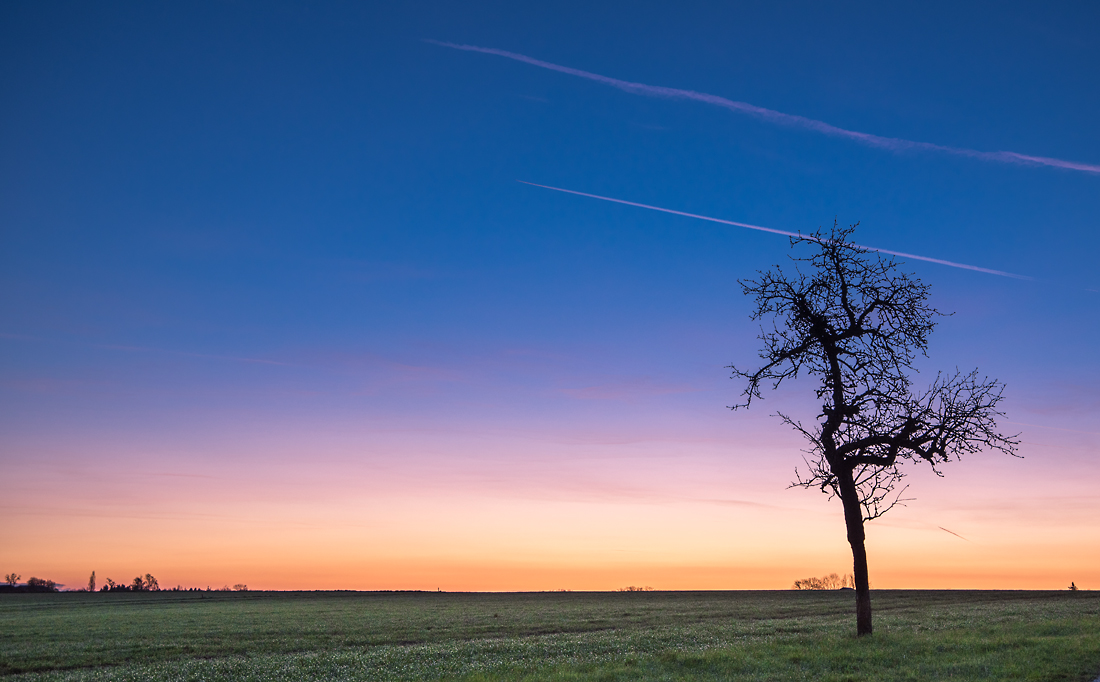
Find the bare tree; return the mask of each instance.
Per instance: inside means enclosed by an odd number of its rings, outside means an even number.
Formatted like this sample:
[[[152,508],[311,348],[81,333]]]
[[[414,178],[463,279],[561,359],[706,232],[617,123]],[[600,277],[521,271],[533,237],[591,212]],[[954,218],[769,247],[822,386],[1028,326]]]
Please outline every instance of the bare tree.
[[[94,592],[96,588],[96,577],[94,569],[91,574],[89,579],[87,591],[90,592]]]
[[[22,576],[13,572],[4,576],[4,580],[9,586],[13,587],[17,585],[19,580],[20,580]]]
[[[771,319],[771,330],[761,329],[763,367],[748,372],[732,367],[734,377],[746,380],[745,402],[732,408],[746,408],[761,395],[761,384],[770,384],[773,389],[803,372],[817,379],[816,398],[821,401],[820,415],[809,425],[783,413],[776,415],[808,439],[807,472],[797,472],[795,486],[814,487],[841,500],[850,545],[853,552],[858,635],[873,632],[864,525],[897,504],[904,489],[896,490],[905,473],[898,467],[904,460],[927,462],[939,476],[938,465],[987,447],[1015,455],[1018,440],[998,433],[995,421],[1004,386],[998,382],[970,373],[939,374],[928,389],[914,393],[911,379],[917,354],[926,355],[928,337],[939,313],[927,303],[929,287],[913,276],[899,271],[896,262],[849,242],[856,225],[843,229],[834,225],[831,231],[791,238],[791,247],[808,246],[817,251],[807,258],[793,258],[796,272],[788,275],[778,266],[758,273],[759,278],[740,282],[744,293],[757,299],[753,320]]]

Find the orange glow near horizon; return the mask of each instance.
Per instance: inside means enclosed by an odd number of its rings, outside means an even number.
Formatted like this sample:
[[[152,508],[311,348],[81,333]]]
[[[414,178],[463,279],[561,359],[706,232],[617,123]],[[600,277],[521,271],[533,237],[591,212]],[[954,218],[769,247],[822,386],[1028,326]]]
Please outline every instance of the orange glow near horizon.
[[[506,457],[520,442],[501,437],[497,443],[461,442],[453,435],[440,438],[465,457],[450,461],[406,455],[383,466],[333,451],[302,466],[292,456],[293,442],[267,451],[261,468],[258,456],[156,471],[142,470],[137,453],[112,473],[57,466],[19,472],[3,485],[8,518],[0,557],[5,570],[52,579],[72,589],[86,584],[89,572],[124,583],[149,571],[165,587],[219,587],[243,582],[253,589],[409,589],[463,591],[612,590],[632,584],[670,590],[785,589],[797,578],[851,570],[839,505],[817,492],[784,488],[790,477],[790,457],[757,444],[740,450],[727,442],[570,445],[524,442],[526,459]],[[909,480],[914,500],[867,526],[873,588],[1061,589],[1072,581],[1084,588],[1100,588],[1100,533],[1092,522],[1100,507],[1084,480],[1068,483],[1043,470],[1040,456],[1020,460],[985,453],[951,467],[943,479],[915,467]],[[1019,495],[1019,478],[1028,477],[1030,495]],[[555,449],[572,455],[554,460]]]

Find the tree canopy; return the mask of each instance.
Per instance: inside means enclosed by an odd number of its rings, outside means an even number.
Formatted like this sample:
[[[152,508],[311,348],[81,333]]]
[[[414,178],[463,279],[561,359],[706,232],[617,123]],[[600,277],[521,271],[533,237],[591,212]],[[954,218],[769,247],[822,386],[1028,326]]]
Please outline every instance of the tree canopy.
[[[896,261],[850,242],[855,225],[843,229],[834,224],[831,231],[791,237],[791,248],[809,246],[815,250],[809,257],[793,257],[794,273],[786,273],[778,266],[759,272],[759,278],[739,282],[745,294],[756,298],[752,320],[771,322],[770,328],[761,326],[762,365],[750,371],[732,367],[734,377],[745,380],[744,401],[732,409],[746,408],[762,397],[761,386],[775,388],[804,374],[815,378],[820,410],[812,424],[780,412],[780,418],[807,438],[807,471],[796,471],[796,486],[815,487],[841,500],[853,553],[857,600],[857,629],[860,635],[872,632],[863,523],[882,515],[899,501],[898,485],[905,473],[899,466],[906,461],[926,462],[938,475],[942,464],[988,447],[1014,455],[1019,441],[996,430],[1004,387],[999,381],[979,377],[978,371],[939,373],[927,388],[915,391],[912,379],[917,358],[927,355],[928,338],[940,313],[928,304],[929,287],[914,276],[901,271]]]

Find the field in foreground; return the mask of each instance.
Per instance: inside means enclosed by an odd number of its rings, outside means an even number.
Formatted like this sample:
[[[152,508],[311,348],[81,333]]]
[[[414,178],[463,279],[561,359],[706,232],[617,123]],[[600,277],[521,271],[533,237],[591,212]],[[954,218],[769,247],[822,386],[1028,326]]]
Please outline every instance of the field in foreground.
[[[1093,680],[1100,672],[1100,592],[932,591],[875,591],[876,633],[870,638],[855,639],[852,592],[774,592],[523,593],[513,594],[400,593],[93,593],[0,595],[0,675],[11,680],[439,680],[876,680]]]

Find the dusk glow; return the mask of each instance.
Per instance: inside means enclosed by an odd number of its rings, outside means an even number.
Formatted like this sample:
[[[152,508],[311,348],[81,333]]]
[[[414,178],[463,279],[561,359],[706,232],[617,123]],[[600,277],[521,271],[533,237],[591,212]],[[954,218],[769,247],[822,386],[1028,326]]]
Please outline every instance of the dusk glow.
[[[817,492],[790,487],[804,441],[772,415],[778,410],[815,420],[814,380],[800,378],[744,411],[728,366],[757,363],[759,328],[737,282],[777,263],[791,269],[788,234],[860,222],[853,239],[893,255],[929,286],[940,317],[917,383],[971,367],[1006,384],[1002,430],[1020,434],[1022,459],[984,451],[941,468],[910,466],[904,505],[867,525],[872,588],[1100,588],[1100,130],[1096,7],[983,9],[792,6],[618,9],[612,7],[375,3],[343,5],[232,3],[175,6],[23,3],[0,10],[3,108],[0,119],[0,569],[80,588],[94,572],[124,582],[151,571],[165,588],[246,584],[253,589],[459,590],[788,589],[796,579],[852,570],[840,504]]]

